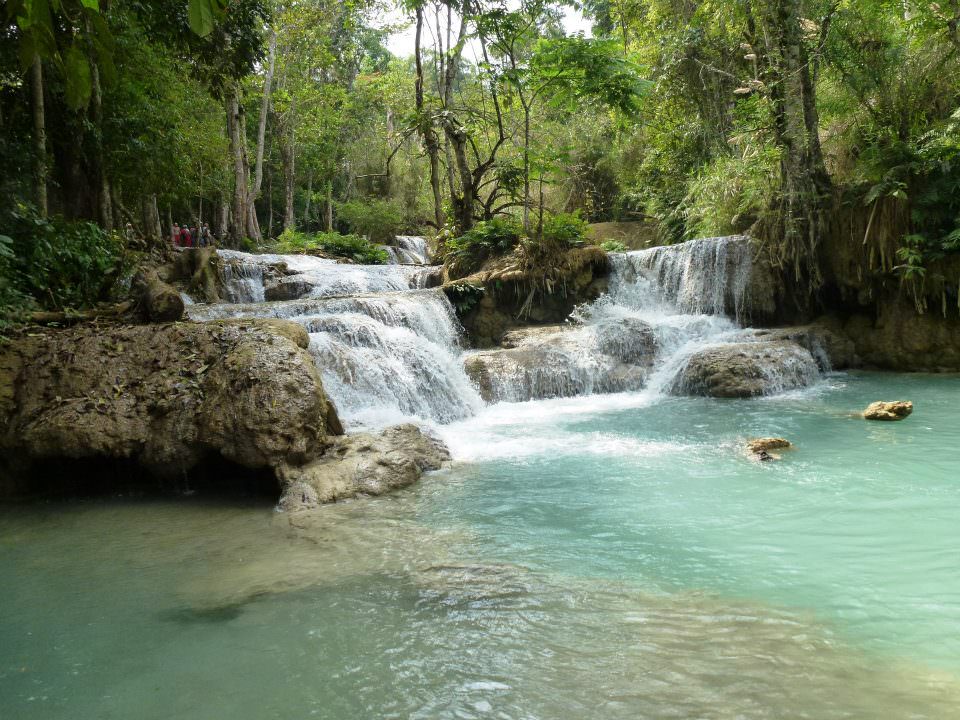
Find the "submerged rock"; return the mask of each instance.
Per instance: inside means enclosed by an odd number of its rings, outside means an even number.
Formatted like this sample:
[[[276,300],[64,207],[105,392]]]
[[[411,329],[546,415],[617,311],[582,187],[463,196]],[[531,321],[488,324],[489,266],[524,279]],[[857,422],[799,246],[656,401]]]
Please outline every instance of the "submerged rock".
[[[438,469],[451,458],[448,450],[439,439],[427,434],[416,425],[404,424],[388,428],[378,434],[352,434],[331,439],[331,443],[322,457],[300,467],[285,467],[280,471],[285,490],[280,502],[281,510],[295,511],[313,508],[319,504],[361,495],[378,495],[416,482],[425,471]]]
[[[869,405],[863,413],[863,417],[868,420],[892,421],[901,420],[909,416],[913,410],[913,405],[911,401],[877,401]]]
[[[703,349],[693,354],[674,381],[672,389],[675,394],[702,395],[723,398],[745,398],[771,394],[809,386],[819,377],[818,365],[808,350],[791,341],[766,341],[723,344]]]
[[[6,492],[27,493],[42,491],[29,467],[36,462],[82,459],[128,461],[157,477],[178,477],[208,458],[221,458],[251,469],[271,469],[308,462],[323,453],[329,433],[342,432],[337,415],[325,393],[302,328],[289,322],[245,320],[226,323],[181,323],[147,326],[79,327],[30,334],[0,348],[0,472],[8,480]]]

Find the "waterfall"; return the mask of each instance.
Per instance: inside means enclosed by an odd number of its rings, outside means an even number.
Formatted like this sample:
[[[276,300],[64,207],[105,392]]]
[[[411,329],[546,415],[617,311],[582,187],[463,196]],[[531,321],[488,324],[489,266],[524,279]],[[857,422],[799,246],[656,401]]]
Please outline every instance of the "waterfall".
[[[516,330],[505,335],[500,349],[464,350],[461,327],[447,296],[437,288],[438,269],[415,264],[371,266],[343,264],[308,256],[258,255],[220,250],[229,303],[189,305],[188,314],[194,320],[252,317],[289,319],[304,325],[326,388],[347,427],[380,426],[406,418],[446,424],[476,415],[486,404],[594,394],[642,391],[651,396],[683,390],[689,359],[707,350],[729,347],[731,343],[753,343],[758,355],[783,361],[781,376],[767,378],[772,389],[795,387],[809,380],[809,364],[801,351],[762,347],[753,333],[738,326],[751,269],[751,251],[747,237],[701,239],[677,245],[610,255],[609,291],[598,300],[578,308],[565,324]],[[427,244],[423,238],[399,237],[396,258],[428,260]],[[296,294],[278,293],[289,284]]]
[[[621,254],[612,254],[611,294],[618,298],[636,292],[641,278],[651,281],[661,301],[689,314],[731,315],[739,321],[743,315],[744,300],[752,264],[752,254],[749,238],[742,236],[701,238],[676,245],[658,247]]]
[[[387,252],[390,264],[405,264],[426,265],[430,264],[430,257],[429,244],[426,238],[419,236],[396,236],[393,245],[380,245]]]
[[[229,250],[217,250],[221,260],[221,276],[225,301],[233,303],[259,303],[269,299],[288,299],[292,297],[306,297],[321,298],[366,293],[399,291],[427,287],[433,284],[434,269],[411,265],[367,265],[341,264],[331,259],[300,255],[255,254]]]

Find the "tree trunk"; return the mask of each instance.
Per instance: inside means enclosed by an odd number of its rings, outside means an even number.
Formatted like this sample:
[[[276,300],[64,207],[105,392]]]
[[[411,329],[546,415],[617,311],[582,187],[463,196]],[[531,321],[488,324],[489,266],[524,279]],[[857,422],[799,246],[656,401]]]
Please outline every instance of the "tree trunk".
[[[765,0],[761,5],[760,22],[765,48],[765,84],[769,87],[774,121],[774,138],[781,151],[781,191],[774,210],[776,219],[767,233],[780,242],[779,260],[793,271],[793,279],[804,297],[817,290],[823,282],[817,251],[827,232],[829,211],[832,199],[832,184],[824,164],[819,137],[819,125],[815,93],[807,51],[803,43],[800,0]]]
[[[524,118],[524,135],[523,158],[524,192],[523,215],[523,226],[524,232],[528,237],[530,234],[530,207],[531,203],[530,180],[530,108],[528,102],[523,102]]]
[[[289,116],[290,127],[281,144],[281,156],[284,173],[284,183],[285,205],[283,226],[285,230],[294,230],[296,225],[294,211],[295,171],[295,124],[293,116],[294,109],[291,105]]]
[[[303,219],[303,224],[306,228],[308,225],[309,227],[312,197],[312,184],[313,174],[312,170],[308,174],[308,182]]]
[[[159,214],[156,194],[152,194],[142,198],[142,219],[143,233],[148,242],[162,242],[164,235]]]
[[[254,182],[251,194],[251,202],[255,202],[259,198],[262,184],[266,124],[270,102],[271,89],[274,72],[276,51],[276,33],[270,30],[269,43],[268,66],[264,81],[264,88],[259,117],[257,141]]]
[[[415,82],[415,99],[420,131],[430,163],[430,181],[433,197],[435,225],[438,231],[444,226],[444,216],[440,181],[439,142],[431,119],[425,115],[424,92],[424,79],[421,42],[423,22],[423,6],[418,5],[416,11],[415,54],[416,77]]]
[[[38,211],[42,217],[46,217],[48,213],[47,182],[46,131],[45,123],[44,88],[42,62],[39,54],[35,54],[32,66],[32,107],[34,134],[34,194]]]
[[[333,232],[333,211],[332,188],[332,181],[328,179],[326,187],[326,200],[325,217],[326,221],[325,223],[327,232]]]
[[[245,136],[245,125],[242,106],[239,100],[239,89],[237,83],[231,83],[226,99],[227,126],[230,150],[233,161],[234,187],[231,210],[229,237],[238,247],[248,235],[249,207],[248,182],[249,169],[247,160]]]
[[[91,57],[91,83],[92,87],[91,100],[91,108],[95,139],[94,146],[93,171],[97,181],[98,209],[99,220],[104,229],[109,232],[113,230],[113,214],[111,204],[111,198],[110,183],[106,171],[103,150],[103,129],[102,92],[98,68]]]

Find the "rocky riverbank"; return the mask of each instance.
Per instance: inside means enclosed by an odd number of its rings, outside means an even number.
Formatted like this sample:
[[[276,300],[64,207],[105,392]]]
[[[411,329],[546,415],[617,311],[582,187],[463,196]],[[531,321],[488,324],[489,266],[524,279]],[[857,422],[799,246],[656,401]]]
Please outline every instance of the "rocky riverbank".
[[[252,470],[273,481],[277,497],[285,496],[294,484],[296,497],[302,497],[304,482],[317,485],[312,497],[327,501],[362,494],[376,494],[416,480],[424,470],[438,468],[446,451],[415,428],[388,429],[382,437],[368,438],[363,448],[363,463],[341,464],[343,457],[356,455],[357,439],[345,437],[335,409],[325,392],[304,327],[290,321],[245,319],[205,323],[184,322],[147,325],[84,325],[66,329],[32,329],[0,347],[0,497],[33,496],[51,491],[86,492],[84,473],[70,473],[70,462],[95,463],[98,470],[122,466],[117,489],[122,489],[124,475],[168,485],[214,463],[226,479]],[[280,503],[293,509],[311,505],[302,501]],[[334,491],[328,488],[330,475],[338,473]]]

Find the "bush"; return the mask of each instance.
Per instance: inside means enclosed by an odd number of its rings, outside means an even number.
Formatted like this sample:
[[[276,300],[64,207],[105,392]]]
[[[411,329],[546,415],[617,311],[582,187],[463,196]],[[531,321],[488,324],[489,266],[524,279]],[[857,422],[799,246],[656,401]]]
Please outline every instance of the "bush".
[[[396,235],[401,234],[405,228],[405,223],[403,210],[399,204],[394,201],[384,200],[371,200],[363,201],[356,200],[337,204],[337,218],[346,225],[351,233],[368,237],[372,243],[390,243]]]
[[[557,244],[563,246],[577,247],[584,244],[587,234],[588,223],[577,214],[563,213],[555,213],[545,217],[542,230],[543,240],[545,244]]]
[[[624,243],[616,240],[605,240],[598,246],[606,252],[614,252],[619,253],[626,252],[628,249]]]
[[[0,311],[8,316],[12,309],[34,303],[44,308],[55,310],[84,308],[111,298],[127,277],[131,264],[119,237],[107,233],[94,223],[67,221],[59,218],[49,219],[40,217],[32,207],[19,204],[3,218],[3,230],[7,233],[0,245],[0,277],[4,286],[0,291]]]
[[[514,219],[495,218],[491,220],[480,222],[461,236],[446,241],[446,252],[450,267],[456,275],[465,275],[478,269],[488,258],[508,253],[520,242],[522,235],[521,227]]]
[[[359,264],[385,264],[388,260],[388,255],[385,250],[372,244],[364,238],[357,235],[342,235],[338,233],[303,233],[287,229],[276,239],[275,250],[280,253],[304,253],[312,251],[320,251],[326,254],[347,258]]]

